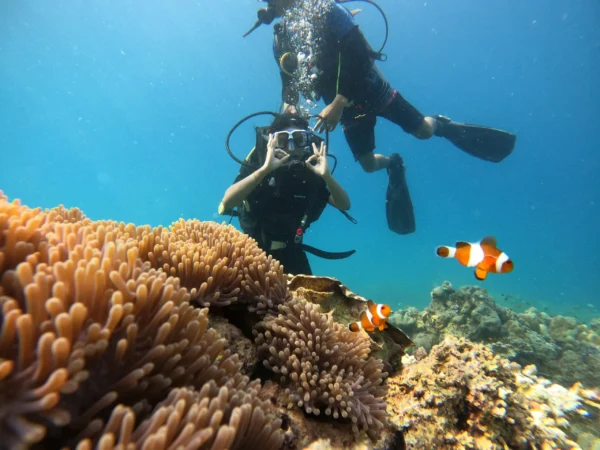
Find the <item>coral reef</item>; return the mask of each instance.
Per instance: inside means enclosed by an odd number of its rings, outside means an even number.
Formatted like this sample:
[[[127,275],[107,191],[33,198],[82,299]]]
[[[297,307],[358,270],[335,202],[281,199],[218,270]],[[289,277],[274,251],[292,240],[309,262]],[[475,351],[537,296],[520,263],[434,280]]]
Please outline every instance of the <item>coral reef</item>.
[[[330,277],[301,275],[289,276],[288,288],[291,295],[319,305],[322,312],[331,316],[335,322],[345,326],[360,317],[360,313],[367,309],[367,299],[353,292],[338,280]],[[364,337],[368,337],[371,342],[371,356],[380,359],[384,362],[385,371],[391,374],[401,369],[401,359],[405,352],[405,349],[413,345],[412,340],[401,330],[389,323],[389,327],[383,332],[375,332],[371,333],[361,332]]]
[[[227,306],[234,302],[247,303],[249,310],[263,315],[270,310],[276,312],[278,304],[282,304],[287,296],[287,281],[280,263],[264,253],[251,238],[232,227],[225,227],[212,222],[200,222],[196,220],[185,221],[181,219],[167,230],[161,227],[154,229],[147,227],[138,228],[137,237],[142,259],[150,262],[152,267],[161,269],[167,274],[178,277],[181,281],[182,286],[189,289],[192,300],[203,306]]]
[[[552,316],[532,308],[520,314],[496,304],[483,288],[472,286],[464,286],[456,290],[446,281],[431,292],[431,304],[423,311],[411,308],[396,312],[390,317],[390,321],[412,336],[416,348],[423,347],[428,350],[448,336],[457,336],[488,344],[493,351],[522,365],[535,364],[541,375],[566,387],[578,381],[589,387],[600,387],[600,336],[596,333],[598,321],[591,323],[589,327],[570,317]]]
[[[537,376],[535,366],[531,365],[524,368],[517,364],[494,354],[482,344],[474,344],[463,338],[446,337],[441,344],[434,346],[429,355],[418,361],[414,357],[405,359],[406,364],[402,373],[389,379],[388,409],[391,420],[396,427],[405,429],[406,448],[484,449],[530,449],[532,444],[541,449],[567,449],[580,448],[566,434],[570,420],[589,415],[584,405],[589,404],[592,409],[596,407],[597,392],[583,389],[579,383],[568,389]]]
[[[290,408],[296,404],[310,414],[331,416],[335,418],[347,418],[352,421],[355,434],[361,428],[376,440],[385,420],[385,394],[383,364],[381,360],[369,357],[371,342],[365,335],[350,332],[346,326],[335,323],[331,315],[322,314],[318,305],[296,298],[279,307],[279,316],[268,316],[255,330],[259,358],[263,360],[265,367],[280,375],[281,384],[286,386],[287,403]]]
[[[0,447],[20,448],[37,444],[48,447],[75,446],[81,448],[153,445],[161,448],[179,443],[201,448],[236,448],[241,441],[275,449],[280,441],[280,418],[295,414],[297,424],[321,412],[335,423],[366,431],[374,440],[381,440],[385,411],[382,360],[368,356],[372,349],[387,349],[386,343],[374,345],[368,335],[352,333],[314,305],[293,298],[279,264],[260,250],[254,241],[231,227],[191,220],[175,222],[170,228],[139,227],[112,221],[91,221],[80,210],[60,207],[49,210],[32,209],[0,197],[0,431],[5,438]],[[288,377],[276,397],[295,407],[282,414],[262,395],[259,384],[248,379],[268,347],[267,363],[274,370],[289,363]],[[256,345],[226,318],[237,307],[256,314],[252,326],[261,319]],[[297,327],[290,336],[272,339],[290,319]],[[291,356],[290,361],[274,361],[269,349],[277,347],[277,355]],[[344,434],[356,444],[364,434]],[[402,350],[386,351],[400,359]],[[285,439],[300,444],[299,435]]]
[[[182,219],[167,228],[89,220],[78,208],[31,209],[0,193],[0,449],[38,448],[115,449],[133,448],[264,449],[348,449],[399,450],[407,448],[522,448],[528,438],[555,448],[574,445],[573,440],[595,446],[600,395],[577,384],[568,390],[538,377],[533,366],[522,367],[492,354],[487,347],[448,337],[441,346],[433,346],[451,333],[484,341],[518,361],[531,353],[543,367],[551,357],[565,364],[581,364],[582,349],[596,349],[599,320],[586,327],[567,318],[553,318],[533,310],[520,315],[499,307],[482,291],[470,287],[456,291],[447,284],[433,292],[432,305],[423,313],[411,308],[396,315],[396,325],[377,333],[351,333],[347,327],[366,307],[366,301],[334,278],[284,275],[280,264],[258,248],[255,241],[230,226]],[[585,404],[594,410],[582,421],[575,421]],[[579,373],[593,380],[592,364]],[[410,356],[404,353],[414,340],[418,347]],[[566,432],[567,419],[574,425]]]
[[[281,437],[276,430],[280,424],[256,397],[258,386],[239,373],[241,362],[226,347],[226,341],[208,326],[208,308],[195,308],[191,303],[191,292],[180,286],[180,279],[154,268],[140,256],[140,243],[137,238],[148,230],[111,222],[91,222],[78,210],[68,211],[61,207],[48,211],[28,208],[15,201],[11,203],[0,193],[0,429],[2,448],[19,448],[38,443],[46,447],[68,446],[83,438],[86,446],[94,446],[102,429],[112,429],[122,423],[122,439],[127,440],[135,418],[142,419],[176,387],[186,387],[188,391],[157,410],[136,436],[141,442],[149,439],[162,449],[180,426],[169,421],[168,439],[164,440],[164,430],[155,428],[166,408],[188,413],[179,437],[184,444],[199,433],[212,448],[232,448],[229,443],[237,442],[250,431],[262,445],[278,448]],[[246,281],[269,274],[259,264],[253,269],[238,263],[249,276]],[[202,245],[208,255],[220,254],[223,243],[210,240]],[[259,305],[261,288],[272,286],[269,280],[258,284],[257,290],[245,289],[241,278],[241,292],[251,291]],[[272,425],[266,435],[262,430],[265,420]],[[229,420],[228,426],[221,425],[222,420]]]
[[[184,445],[188,448],[199,449],[239,449],[256,448],[278,450],[281,445],[281,438],[276,431],[282,422],[278,419],[271,422],[266,418],[264,412],[268,407],[268,402],[261,402],[257,396],[261,386],[258,380],[247,385],[243,381],[239,387],[229,386],[218,387],[212,379],[198,391],[187,388],[174,388],[165,400],[158,404],[151,417],[135,428],[136,415],[133,408],[118,406],[114,409],[106,426],[102,431],[97,447],[104,449],[124,448],[133,445],[137,448],[177,448]],[[90,438],[78,443],[76,450],[85,450],[93,448]]]
[[[403,433],[389,426],[379,429],[376,441],[368,437],[366,433],[354,434],[351,429],[351,423],[346,420],[336,420],[322,414],[317,417],[311,414],[306,414],[304,409],[295,407],[291,409],[286,408],[288,397],[286,388],[281,386],[278,382],[267,381],[261,391],[261,398],[268,399],[275,405],[280,405],[280,416],[283,422],[282,427],[285,431],[283,449],[303,449],[314,445],[323,448],[338,450],[404,450]]]

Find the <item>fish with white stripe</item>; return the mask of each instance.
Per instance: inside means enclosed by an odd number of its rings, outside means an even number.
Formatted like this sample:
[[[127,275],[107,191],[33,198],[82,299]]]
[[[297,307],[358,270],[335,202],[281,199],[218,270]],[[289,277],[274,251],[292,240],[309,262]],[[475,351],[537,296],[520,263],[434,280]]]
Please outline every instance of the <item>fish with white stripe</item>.
[[[350,331],[357,332],[363,330],[371,333],[377,329],[382,331],[388,327],[387,320],[391,313],[391,308],[385,304],[377,304],[370,300],[367,301],[367,309],[361,312],[359,321],[349,324]]]
[[[511,272],[514,268],[514,264],[507,254],[497,248],[497,243],[495,237],[485,237],[478,243],[456,242],[456,247],[442,246],[438,247],[436,251],[437,255],[444,258],[455,258],[463,265],[469,267],[475,267],[475,277],[479,280],[484,280],[488,273],[506,273]]]

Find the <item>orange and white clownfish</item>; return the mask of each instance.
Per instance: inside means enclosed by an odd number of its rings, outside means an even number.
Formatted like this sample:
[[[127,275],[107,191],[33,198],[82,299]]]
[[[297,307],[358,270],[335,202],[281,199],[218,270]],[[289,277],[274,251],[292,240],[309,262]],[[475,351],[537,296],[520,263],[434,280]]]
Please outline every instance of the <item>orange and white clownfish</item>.
[[[367,301],[367,309],[361,312],[359,321],[349,324],[349,329],[354,332],[364,330],[368,332],[372,332],[376,329],[383,330],[388,327],[387,322],[388,318],[391,313],[391,308],[385,304],[377,304],[370,300]]]
[[[507,254],[497,248],[496,238],[492,237],[485,237],[478,243],[457,242],[456,247],[442,246],[438,247],[436,251],[439,256],[445,258],[455,257],[462,265],[469,267],[476,267],[475,272],[475,277],[479,280],[484,280],[489,272],[494,273],[506,273],[511,272],[514,268],[514,264]]]

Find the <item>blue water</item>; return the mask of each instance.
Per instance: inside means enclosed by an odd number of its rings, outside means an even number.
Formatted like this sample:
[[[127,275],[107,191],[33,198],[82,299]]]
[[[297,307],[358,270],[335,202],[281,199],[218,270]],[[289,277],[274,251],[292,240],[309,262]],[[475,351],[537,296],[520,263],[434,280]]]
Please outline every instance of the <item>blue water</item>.
[[[460,121],[492,125],[518,134],[515,153],[498,166],[471,158],[439,138],[420,142],[382,119],[377,126],[377,150],[385,155],[398,150],[405,159],[417,220],[417,233],[401,237],[387,230],[384,199],[387,182],[386,173],[367,174],[355,163],[339,130],[332,137],[331,151],[339,157],[337,177],[352,198],[351,214],[360,222],[354,226],[335,210],[328,210],[308,232],[307,243],[330,250],[358,249],[356,254],[345,261],[329,261],[311,257],[314,273],[338,277],[357,293],[395,306],[426,305],[432,288],[447,279],[455,285],[477,284],[471,270],[435,256],[435,246],[496,235],[500,247],[513,258],[516,268],[512,274],[490,276],[482,285],[492,292],[514,295],[536,306],[567,313],[574,307],[600,308],[598,289],[600,209],[599,155],[600,5],[596,0],[464,1],[457,2],[380,0],[391,25],[386,52],[390,59],[380,65],[391,83],[425,114],[441,113]],[[61,1],[1,0],[0,5],[0,189],[31,206],[78,206],[92,219],[111,219],[139,224],[167,225],[181,217],[222,221],[215,211],[239,167],[225,153],[224,140],[230,127],[249,112],[278,109],[280,92],[279,74],[271,53],[272,30],[264,26],[243,40],[242,35],[253,23],[259,3],[251,0],[187,1]],[[364,10],[357,19],[375,48],[383,38],[381,17],[367,4],[351,4]],[[253,145],[252,125],[267,124],[258,118],[240,130],[232,144],[242,158]]]

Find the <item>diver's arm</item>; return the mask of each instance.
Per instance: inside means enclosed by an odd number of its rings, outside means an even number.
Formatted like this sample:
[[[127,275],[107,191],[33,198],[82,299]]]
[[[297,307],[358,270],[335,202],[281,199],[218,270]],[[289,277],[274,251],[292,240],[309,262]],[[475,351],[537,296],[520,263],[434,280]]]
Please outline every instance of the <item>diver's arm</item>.
[[[241,204],[250,194],[263,180],[268,174],[285,164],[290,157],[287,153],[275,148],[275,135],[270,133],[267,145],[267,152],[263,166],[241,180],[237,182],[228,188],[219,207],[219,212],[223,211],[227,211]]]
[[[335,129],[342,117],[344,109],[350,105],[349,101],[343,94],[337,94],[333,101],[322,110],[315,125],[314,130],[319,133],[327,130],[332,131]]]
[[[248,196],[262,181],[269,172],[269,168],[263,166],[246,177],[230,186],[226,191],[219,207],[219,212],[229,210],[240,205]]]
[[[351,204],[350,199],[347,193],[341,185],[335,179],[331,173],[328,173],[322,177],[325,181],[330,192],[329,203],[333,206],[341,210],[346,210],[350,209]]]
[[[329,191],[330,195],[328,200],[331,205],[341,210],[346,210],[350,208],[350,200],[348,194],[334,178],[329,168],[327,148],[323,140],[318,148],[316,143],[312,143],[313,155],[308,158],[305,164],[308,169],[324,180]]]

